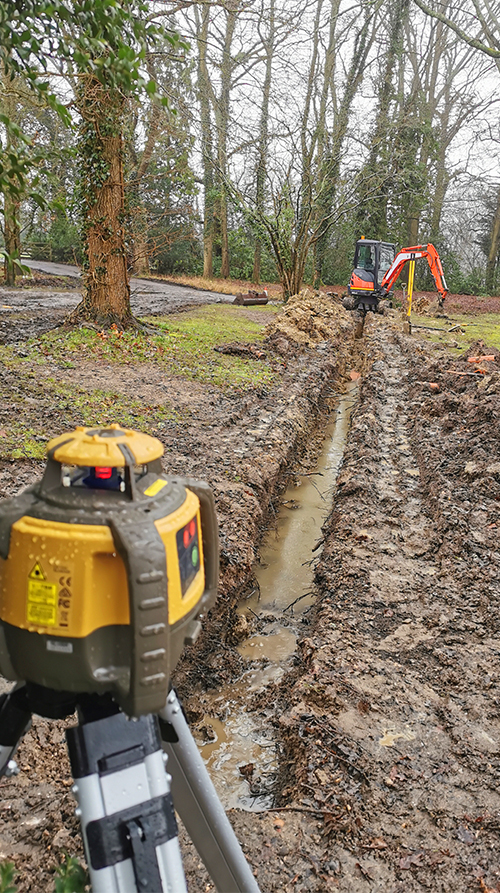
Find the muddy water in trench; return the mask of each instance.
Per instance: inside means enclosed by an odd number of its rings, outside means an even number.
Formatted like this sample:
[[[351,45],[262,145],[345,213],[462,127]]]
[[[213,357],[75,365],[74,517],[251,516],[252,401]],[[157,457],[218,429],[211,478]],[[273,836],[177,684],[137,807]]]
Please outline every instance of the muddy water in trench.
[[[277,765],[275,744],[271,725],[261,713],[262,725],[257,711],[247,712],[246,706],[268,683],[278,681],[289,667],[301,629],[301,621],[313,602],[312,588],[315,558],[320,554],[321,528],[330,510],[335,484],[345,447],[352,410],[358,395],[358,382],[351,382],[332,415],[315,471],[306,475],[297,474],[293,483],[283,495],[279,513],[260,550],[260,562],[254,569],[257,585],[251,596],[240,603],[239,614],[257,616],[260,632],[245,639],[237,649],[249,662],[249,668],[239,680],[214,694],[207,702],[207,713],[193,730],[218,793],[225,806],[258,811],[272,805]]]

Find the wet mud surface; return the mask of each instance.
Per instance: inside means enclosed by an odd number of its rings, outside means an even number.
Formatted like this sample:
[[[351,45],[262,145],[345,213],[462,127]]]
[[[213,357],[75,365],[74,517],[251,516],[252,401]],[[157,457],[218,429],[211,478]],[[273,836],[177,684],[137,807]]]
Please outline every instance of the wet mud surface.
[[[21,279],[15,287],[0,286],[0,343],[8,344],[38,336],[64,323],[65,318],[78,304],[81,299],[81,283],[78,268],[48,263],[39,265],[43,270],[33,270],[33,287],[30,287],[30,280]],[[217,302],[233,303],[234,297],[172,284],[160,280],[131,279],[131,309],[135,316],[157,315],[183,311],[197,305]],[[74,275],[63,275],[69,268]]]
[[[323,891],[412,893],[416,891],[493,891],[499,888],[500,771],[499,658],[500,361],[490,363],[487,374],[454,375],[474,370],[464,357],[452,357],[415,337],[404,336],[396,316],[368,320],[362,341],[354,342],[352,317],[337,304],[311,297],[294,302],[268,332],[266,348],[287,363],[275,387],[234,397],[207,387],[189,398],[196,407],[190,426],[162,431],[168,471],[206,478],[214,488],[221,529],[221,580],[219,600],[196,646],[187,650],[175,677],[193,727],[205,718],[208,708],[223,719],[223,704],[214,710],[214,694],[250,669],[265,670],[265,663],[242,657],[236,646],[259,627],[243,629],[236,603],[253,588],[253,568],[263,530],[271,525],[289,475],[312,468],[326,418],[353,368],[363,375],[332,507],[323,531],[323,550],[315,565],[315,607],[304,616],[298,647],[281,678],[252,693],[242,709],[276,746],[272,792],[274,806],[257,813],[232,808],[228,813],[263,892]],[[19,751],[20,776],[0,781],[0,858],[12,859],[20,871],[19,891],[51,890],[50,874],[63,851],[82,854],[61,724],[36,718]],[[40,474],[41,464],[17,460],[0,464],[0,495],[15,493]],[[214,890],[189,840],[181,837],[190,892]],[[475,353],[498,354],[479,344]]]

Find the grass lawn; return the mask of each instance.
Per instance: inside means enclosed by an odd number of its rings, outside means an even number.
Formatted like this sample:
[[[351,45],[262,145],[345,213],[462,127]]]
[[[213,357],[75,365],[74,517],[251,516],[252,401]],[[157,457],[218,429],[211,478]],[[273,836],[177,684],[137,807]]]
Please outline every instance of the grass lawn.
[[[488,313],[473,315],[449,313],[447,319],[436,318],[412,314],[411,322],[416,332],[427,340],[448,345],[453,352],[460,353],[467,349],[470,344],[478,340],[482,340],[486,347],[500,350],[500,313]],[[461,326],[450,333],[450,331],[454,326]],[[429,328],[416,328],[419,326],[424,326]],[[456,347],[450,345],[457,343]]]

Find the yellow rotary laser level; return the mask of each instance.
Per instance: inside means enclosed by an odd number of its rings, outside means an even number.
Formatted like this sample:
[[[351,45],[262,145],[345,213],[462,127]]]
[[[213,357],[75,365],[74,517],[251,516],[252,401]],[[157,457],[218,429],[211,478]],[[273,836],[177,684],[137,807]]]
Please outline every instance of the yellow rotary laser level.
[[[48,461],[41,481],[0,506],[0,673],[10,680],[23,680],[55,691],[111,693],[124,712],[133,717],[157,712],[165,706],[170,674],[186,642],[193,642],[199,631],[201,617],[215,601],[218,573],[218,532],[212,492],[207,484],[189,479],[163,475],[161,466],[162,444],[154,437],[112,425],[106,428],[80,428],[51,440],[47,446]]]

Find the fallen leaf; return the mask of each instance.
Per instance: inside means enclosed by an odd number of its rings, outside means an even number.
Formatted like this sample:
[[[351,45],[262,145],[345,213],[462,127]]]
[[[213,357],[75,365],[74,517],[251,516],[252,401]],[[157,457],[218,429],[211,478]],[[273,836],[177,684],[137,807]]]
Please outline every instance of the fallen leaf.
[[[371,839],[370,843],[361,846],[365,849],[369,849],[378,850],[383,849],[388,847],[388,843],[384,839],[380,837],[376,837]]]
[[[372,875],[358,862],[357,861],[356,866],[359,870],[361,872],[362,876],[369,880],[373,880],[374,879]]]
[[[414,866],[419,866],[423,857],[422,851],[417,853],[411,853],[404,857],[400,859],[399,867],[403,870],[407,870]]]
[[[348,374],[350,375],[350,379],[353,381],[359,380],[361,378],[361,374],[358,372],[353,370]]]
[[[361,699],[357,704],[357,708],[361,714],[366,714],[370,712],[370,706],[371,708],[370,702],[364,699]]]
[[[457,829],[457,836],[459,840],[468,845],[470,845],[475,842],[475,837],[474,833],[467,828],[463,826],[459,826]]]

